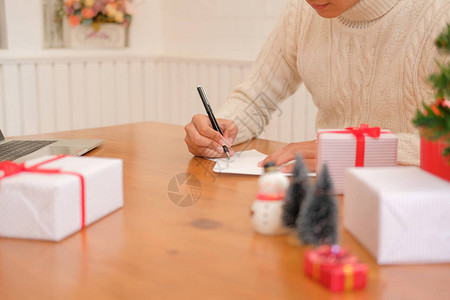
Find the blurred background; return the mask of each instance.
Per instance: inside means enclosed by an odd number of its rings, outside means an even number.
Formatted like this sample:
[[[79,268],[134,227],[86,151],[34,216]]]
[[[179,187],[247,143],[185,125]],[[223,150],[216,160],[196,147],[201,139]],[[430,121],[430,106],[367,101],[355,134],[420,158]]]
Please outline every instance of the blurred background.
[[[117,31],[93,31],[89,33],[76,32],[69,25],[70,14],[89,15],[80,5],[101,5],[95,0],[0,0],[0,127],[6,136],[15,136],[147,121],[155,121],[183,125],[190,121],[194,113],[205,113],[196,91],[196,85],[203,85],[209,97],[212,107],[217,109],[235,85],[242,81],[288,0],[134,0],[123,18],[115,11],[102,10],[105,14],[116,13],[115,18],[129,26],[117,25],[125,32],[124,43],[120,46],[120,36],[109,44],[81,45],[67,39],[80,39],[81,33],[101,39],[109,35],[115,37]],[[315,139],[314,123],[316,111],[308,92],[302,85],[291,101],[285,101],[273,115],[269,126],[260,137],[286,142]],[[87,20],[83,20],[77,29],[96,28]]]

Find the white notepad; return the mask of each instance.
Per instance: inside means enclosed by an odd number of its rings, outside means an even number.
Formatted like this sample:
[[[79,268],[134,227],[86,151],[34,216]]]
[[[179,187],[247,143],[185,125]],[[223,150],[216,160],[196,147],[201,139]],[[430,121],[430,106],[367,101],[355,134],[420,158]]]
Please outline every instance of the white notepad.
[[[264,168],[258,166],[258,163],[263,160],[268,156],[254,149],[252,150],[237,152],[229,160],[226,158],[210,158],[210,160],[215,161],[216,164],[213,171],[217,173],[239,174],[248,175],[260,175],[264,173]],[[308,176],[315,176],[315,173],[308,173]]]

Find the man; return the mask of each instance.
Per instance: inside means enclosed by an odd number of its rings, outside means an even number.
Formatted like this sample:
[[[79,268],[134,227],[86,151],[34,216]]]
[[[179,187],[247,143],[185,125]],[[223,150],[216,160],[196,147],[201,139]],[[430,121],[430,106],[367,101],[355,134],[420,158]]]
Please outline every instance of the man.
[[[417,130],[412,123],[416,110],[421,108],[421,103],[432,101],[432,92],[426,78],[438,69],[434,60],[439,57],[433,42],[450,18],[450,0],[292,0],[284,11],[275,29],[270,35],[245,81],[234,90],[217,114],[223,136],[213,130],[206,115],[195,115],[190,123],[185,126],[186,134],[185,140],[190,152],[198,156],[218,157],[225,156],[221,146],[241,143],[258,135],[269,122],[270,115],[279,103],[295,92],[300,83],[304,83],[313,96],[313,100],[318,109],[316,129],[355,127],[362,123],[389,129],[399,137],[398,159],[400,163],[419,164],[419,139]],[[306,159],[315,157],[315,140],[290,144],[266,159],[281,165],[295,158],[296,153],[301,152]]]

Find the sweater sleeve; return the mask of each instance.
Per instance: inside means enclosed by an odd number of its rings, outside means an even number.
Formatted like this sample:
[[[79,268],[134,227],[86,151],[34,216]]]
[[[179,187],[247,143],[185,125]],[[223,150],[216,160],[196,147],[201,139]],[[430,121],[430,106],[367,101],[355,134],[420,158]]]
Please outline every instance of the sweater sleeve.
[[[271,119],[271,114],[277,110],[280,103],[295,92],[301,82],[301,78],[296,66],[299,23],[301,13],[302,1],[298,0],[292,0],[284,10],[275,28],[269,36],[244,82],[236,87],[218,111],[217,116],[221,118],[233,120],[239,128],[238,135],[233,144],[238,144],[248,140],[260,134]]]

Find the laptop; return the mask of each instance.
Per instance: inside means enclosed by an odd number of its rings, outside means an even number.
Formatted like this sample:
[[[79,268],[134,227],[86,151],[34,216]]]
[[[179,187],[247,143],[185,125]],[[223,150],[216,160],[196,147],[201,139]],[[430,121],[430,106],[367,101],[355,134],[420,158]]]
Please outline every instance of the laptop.
[[[103,140],[97,139],[82,139],[46,140],[33,140],[5,139],[0,129],[0,162],[7,160],[13,161],[19,163],[32,158],[47,155],[69,155],[80,156],[90,151],[99,146],[103,143]]]

